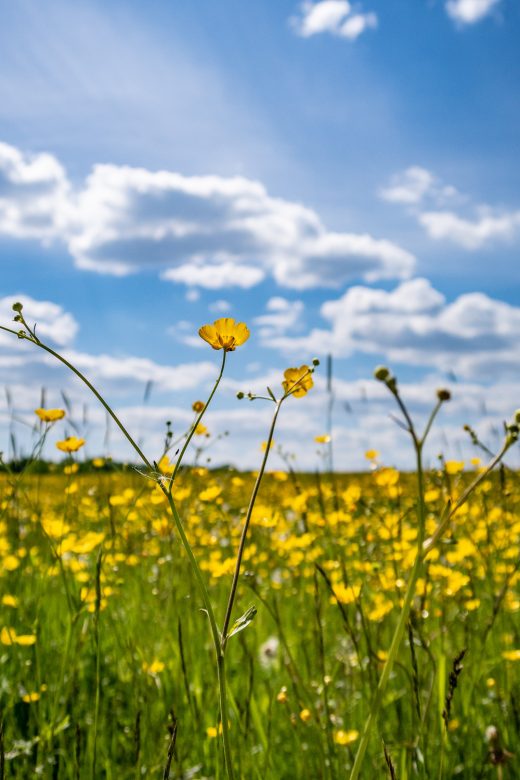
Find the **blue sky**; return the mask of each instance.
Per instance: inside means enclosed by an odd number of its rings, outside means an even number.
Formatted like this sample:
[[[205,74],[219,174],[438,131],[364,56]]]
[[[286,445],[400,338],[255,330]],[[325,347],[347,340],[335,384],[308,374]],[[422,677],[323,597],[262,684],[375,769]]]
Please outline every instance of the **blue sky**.
[[[364,468],[363,450],[376,446],[385,461],[408,465],[402,434],[388,418],[390,406],[370,377],[375,363],[391,362],[418,416],[424,415],[436,387],[451,381],[454,397],[430,452],[432,460],[440,446],[452,457],[470,457],[459,428],[464,421],[474,424],[491,445],[501,422],[520,404],[517,377],[520,314],[519,79],[520,6],[512,0],[464,0],[277,2],[74,2],[0,1],[0,313],[7,322],[12,296],[29,296],[49,334],[87,368],[127,420],[143,426],[151,453],[160,446],[163,420],[171,418],[179,431],[188,421],[190,401],[207,393],[219,356],[198,342],[197,327],[222,315],[246,321],[253,333],[247,345],[233,355],[226,384],[209,421],[214,440],[225,428],[231,435],[212,446],[212,461],[255,465],[270,410],[234,401],[236,389],[261,389],[267,380],[276,384],[285,367],[334,352],[336,381],[335,444],[340,467]],[[70,378],[19,346],[1,340],[0,381],[13,389],[19,419],[29,422],[43,385],[56,405],[63,387],[80,408],[86,396]],[[297,454],[303,468],[316,463],[314,436],[324,431],[326,398],[320,378],[312,398],[291,400],[278,440]],[[89,452],[102,448],[103,419],[90,403]],[[155,381],[149,406],[143,411],[141,401],[147,378]],[[5,450],[8,414],[5,405],[0,412]],[[128,454],[113,435],[113,454]],[[17,423],[21,440],[27,426]]]

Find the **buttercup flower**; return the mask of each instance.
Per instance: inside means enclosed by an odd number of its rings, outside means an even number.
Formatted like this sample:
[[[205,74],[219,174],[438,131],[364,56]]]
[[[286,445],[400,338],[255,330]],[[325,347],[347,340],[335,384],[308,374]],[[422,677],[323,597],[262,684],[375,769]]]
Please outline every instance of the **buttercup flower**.
[[[204,409],[205,405],[203,401],[197,400],[199,401],[195,401],[192,405],[192,408],[195,413],[199,413]]]
[[[85,443],[85,439],[72,436],[64,440],[56,442],[56,447],[61,451],[68,453],[77,452]]]
[[[296,397],[301,397],[307,394],[307,393],[314,385],[310,368],[306,365],[303,365],[298,368],[289,368],[284,373],[285,380],[282,384],[285,393],[289,392]]]
[[[43,422],[49,423],[57,421],[65,417],[65,411],[61,409],[49,409],[39,408],[35,410],[35,414],[39,417],[39,419]]]
[[[322,435],[315,436],[314,441],[319,444],[325,444],[329,443],[331,439],[330,435],[326,434]]]
[[[216,350],[234,351],[236,347],[242,345],[250,337],[250,333],[245,323],[236,323],[233,318],[220,318],[212,324],[202,326],[199,330],[200,337],[208,343]]]

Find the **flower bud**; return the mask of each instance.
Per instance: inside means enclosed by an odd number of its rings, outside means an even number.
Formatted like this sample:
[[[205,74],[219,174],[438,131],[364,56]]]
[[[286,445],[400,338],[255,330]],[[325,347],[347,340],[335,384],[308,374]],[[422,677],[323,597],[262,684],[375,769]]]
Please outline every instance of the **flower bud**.
[[[447,389],[443,388],[439,388],[436,393],[438,400],[442,402],[449,401],[451,398],[451,392]]]
[[[12,310],[21,313],[22,311],[23,307],[22,303],[18,302],[15,302],[12,306]]]
[[[386,383],[387,387],[391,390],[392,393],[397,393],[397,380],[394,376],[387,378]]]
[[[514,416],[514,421],[518,424],[520,424],[520,409],[519,409],[515,411]]]
[[[320,363],[319,359],[317,358],[313,358],[312,361],[313,366],[318,366]]]
[[[390,370],[385,366],[378,366],[374,371],[374,376],[376,380],[383,382],[387,381],[390,376]]]
[[[244,392],[240,391],[236,394],[237,399],[241,400],[242,399],[244,398]]]
[[[510,446],[518,441],[520,433],[520,427],[517,423],[513,423],[506,426],[506,445]]]

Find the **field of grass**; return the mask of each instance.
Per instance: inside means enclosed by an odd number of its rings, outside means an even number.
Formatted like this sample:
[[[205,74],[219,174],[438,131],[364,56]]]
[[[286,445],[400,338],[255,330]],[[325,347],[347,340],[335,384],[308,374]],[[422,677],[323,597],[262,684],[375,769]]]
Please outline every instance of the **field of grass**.
[[[71,463],[52,474],[3,474],[0,481],[2,724],[2,776],[9,778],[128,778],[165,776],[170,745],[172,778],[223,777],[217,683],[208,621],[193,575],[169,515],[167,501],[156,483],[133,472],[102,468],[83,474]],[[417,535],[415,477],[382,467],[371,474],[326,476],[266,474],[255,509],[237,597],[236,616],[254,604],[259,612],[248,627],[229,639],[227,668],[231,747],[237,775],[244,778],[347,778],[389,646],[414,556]],[[455,527],[428,556],[362,771],[362,777],[474,778],[517,777],[520,748],[520,635],[518,475],[503,470],[486,477],[460,512]],[[224,614],[244,512],[254,481],[254,474],[198,469],[185,471],[174,488],[187,535],[200,562],[217,616]],[[460,493],[470,477],[455,463],[426,476],[426,532],[431,534],[447,497]],[[386,765],[383,743],[394,769]]]
[[[176,443],[167,426],[164,450],[158,461],[150,461],[89,380],[38,338],[15,303],[20,332],[2,327],[66,363],[97,397],[142,461],[141,471],[98,459],[80,466],[78,454],[85,441],[76,436],[57,441],[65,461],[46,469],[39,458],[50,430],[66,416],[65,410],[36,409],[35,449],[22,466],[2,461],[0,474],[1,652],[0,779],[42,777],[51,780],[122,780],[140,778],[315,779],[372,778],[516,778],[520,745],[520,532],[518,474],[504,466],[503,457],[519,439],[520,411],[505,429],[504,444],[487,465],[440,461],[437,471],[423,470],[422,447],[449,391],[441,389],[423,433],[419,434],[388,368],[380,367],[374,373],[394,397],[416,456],[417,472],[408,474],[378,464],[376,452],[365,453],[373,469],[367,474],[303,473],[267,471],[276,423],[284,402],[303,398],[313,388],[313,372],[319,361],[285,371],[278,397],[268,387],[264,400],[275,405],[258,473],[180,465],[195,436],[206,434],[202,420],[223,375],[227,354],[248,339],[248,327],[227,317],[199,329],[200,336],[222,354],[221,369],[208,400],[193,403],[194,422]],[[323,464],[332,462],[330,435],[315,440],[324,450]]]

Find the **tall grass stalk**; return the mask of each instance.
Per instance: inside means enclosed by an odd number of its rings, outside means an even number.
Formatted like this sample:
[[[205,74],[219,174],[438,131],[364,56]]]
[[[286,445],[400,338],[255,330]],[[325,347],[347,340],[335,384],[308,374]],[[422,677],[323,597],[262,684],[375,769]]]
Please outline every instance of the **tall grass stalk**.
[[[350,776],[350,780],[357,780],[360,774],[366,751],[381,708],[383,704],[386,690],[399,651],[414,599],[418,580],[425,560],[428,554],[436,545],[450,524],[454,516],[476,488],[502,459],[506,452],[518,438],[518,425],[510,426],[503,445],[499,452],[463,492],[453,505],[448,501],[433,535],[425,541],[425,491],[422,453],[425,442],[443,402],[449,400],[450,396],[448,392],[443,390],[438,391],[438,401],[429,418],[422,437],[418,435],[408,410],[399,393],[396,380],[387,369],[376,369],[375,377],[384,382],[394,397],[403,415],[405,422],[404,426],[412,440],[416,457],[417,501],[417,515],[418,527],[416,556],[407,584],[404,599],[385,663],[371,705],[364,727]]]

